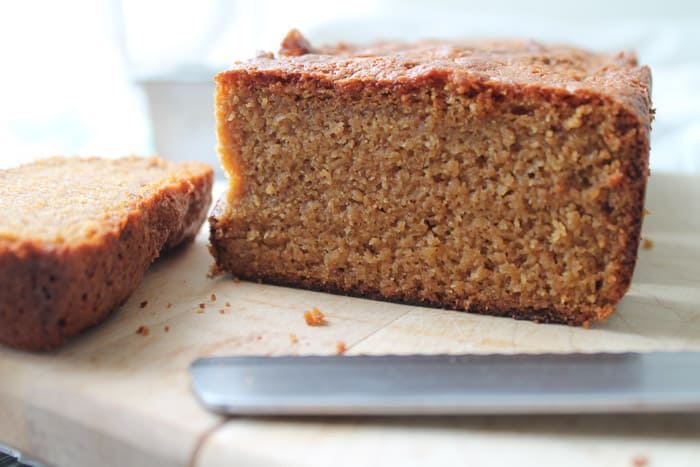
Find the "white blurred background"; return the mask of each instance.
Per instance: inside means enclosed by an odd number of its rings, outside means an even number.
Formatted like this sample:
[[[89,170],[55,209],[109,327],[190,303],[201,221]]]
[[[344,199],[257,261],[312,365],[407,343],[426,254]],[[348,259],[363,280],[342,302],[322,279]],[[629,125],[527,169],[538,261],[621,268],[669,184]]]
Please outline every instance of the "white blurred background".
[[[693,0],[637,1],[594,0],[569,2],[550,0],[457,1],[453,0],[357,0],[337,3],[317,0],[278,1],[81,0],[46,1],[30,0],[0,3],[0,50],[2,59],[0,85],[0,168],[54,154],[120,156],[132,153],[146,155],[156,152],[175,160],[191,159],[207,161],[218,167],[215,149],[212,76],[233,61],[248,58],[260,49],[276,51],[279,42],[290,27],[300,28],[313,42],[370,41],[376,38],[465,37],[525,37],[547,42],[566,42],[597,50],[636,50],[641,62],[651,65],[654,82],[653,98],[657,113],[652,138],[652,171],[700,172],[700,3]]]

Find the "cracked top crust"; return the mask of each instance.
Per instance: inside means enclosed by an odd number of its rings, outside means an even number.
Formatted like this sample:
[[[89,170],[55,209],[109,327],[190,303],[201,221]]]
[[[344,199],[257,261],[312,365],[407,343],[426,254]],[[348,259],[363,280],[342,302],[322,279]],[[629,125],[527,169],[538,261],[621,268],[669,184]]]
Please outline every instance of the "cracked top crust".
[[[639,66],[634,53],[620,52],[615,54],[595,53],[564,45],[544,45],[531,40],[482,41],[456,40],[426,40],[409,43],[385,41],[363,46],[340,43],[333,46],[314,47],[296,30],[291,30],[284,39],[276,57],[270,53],[261,53],[253,59],[236,63],[228,70],[216,76],[219,82],[234,78],[241,73],[251,73],[286,79],[297,78],[327,81],[341,87],[372,83],[388,85],[421,85],[428,81],[442,81],[459,93],[487,88],[506,95],[511,92],[555,93],[564,96],[568,95],[583,100],[597,97],[612,100],[632,111],[643,122],[649,123],[653,115],[650,107],[651,75],[648,66]]]

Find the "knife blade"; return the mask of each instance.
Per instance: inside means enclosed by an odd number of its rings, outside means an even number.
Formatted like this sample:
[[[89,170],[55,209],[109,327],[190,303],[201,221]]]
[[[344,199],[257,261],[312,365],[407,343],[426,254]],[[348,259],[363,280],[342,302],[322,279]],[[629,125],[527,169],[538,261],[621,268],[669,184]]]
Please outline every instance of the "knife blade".
[[[190,368],[192,388],[197,398],[209,409],[220,413],[238,415],[360,415],[531,414],[638,413],[700,411],[700,352],[651,352],[647,353],[440,355],[323,356],[284,356],[280,357],[238,356],[205,358],[194,361]]]
[[[18,451],[1,444],[0,445],[0,467],[42,467],[43,464],[33,460],[28,459]]]

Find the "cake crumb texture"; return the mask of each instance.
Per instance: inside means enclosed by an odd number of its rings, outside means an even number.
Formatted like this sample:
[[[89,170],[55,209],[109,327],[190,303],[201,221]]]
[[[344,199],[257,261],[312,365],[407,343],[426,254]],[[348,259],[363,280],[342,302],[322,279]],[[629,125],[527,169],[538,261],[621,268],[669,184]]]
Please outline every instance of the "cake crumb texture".
[[[96,158],[54,157],[0,172],[0,287],[0,342],[23,349],[46,349],[58,346],[82,330],[103,321],[115,308],[124,303],[140,282],[147,267],[162,251],[192,239],[205,219],[211,200],[212,168],[200,163],[171,163],[157,157],[144,158],[132,157],[111,160]],[[148,302],[143,300],[139,305],[144,308]]]
[[[242,278],[361,296],[547,322],[581,324],[606,318],[629,287],[639,244],[648,162],[651,109],[649,68],[639,65],[634,54],[596,54],[564,46],[547,46],[530,41],[383,43],[367,46],[312,47],[298,32],[291,32],[277,56],[263,54],[216,75],[216,112],[220,156],[231,183],[227,194],[219,202],[210,220],[211,248],[218,269]]]
[[[304,318],[307,325],[312,326],[322,326],[326,324],[325,316],[318,308],[314,307],[311,311],[304,311]]]

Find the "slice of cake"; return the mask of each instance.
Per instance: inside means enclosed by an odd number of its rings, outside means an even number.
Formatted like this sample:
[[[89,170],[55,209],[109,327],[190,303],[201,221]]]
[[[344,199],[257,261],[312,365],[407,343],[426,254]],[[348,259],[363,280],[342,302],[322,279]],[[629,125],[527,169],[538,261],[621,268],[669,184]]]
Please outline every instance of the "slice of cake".
[[[170,248],[193,238],[205,219],[211,200],[212,168],[200,163],[170,163],[158,158],[90,159],[55,157],[0,172],[0,343],[26,349],[36,349],[56,347],[78,332],[105,319],[112,310],[126,300],[140,282],[146,269],[164,248]]]
[[[457,42],[381,43],[366,48],[341,44],[334,48],[315,49],[295,30],[285,38],[279,55],[264,54],[216,75],[216,109],[220,155],[231,185],[211,216],[211,249],[218,269],[244,279],[547,322],[582,324],[606,318],[629,287],[637,255],[648,166],[650,120],[650,71],[629,54],[604,55],[561,46],[551,47],[532,42]]]

